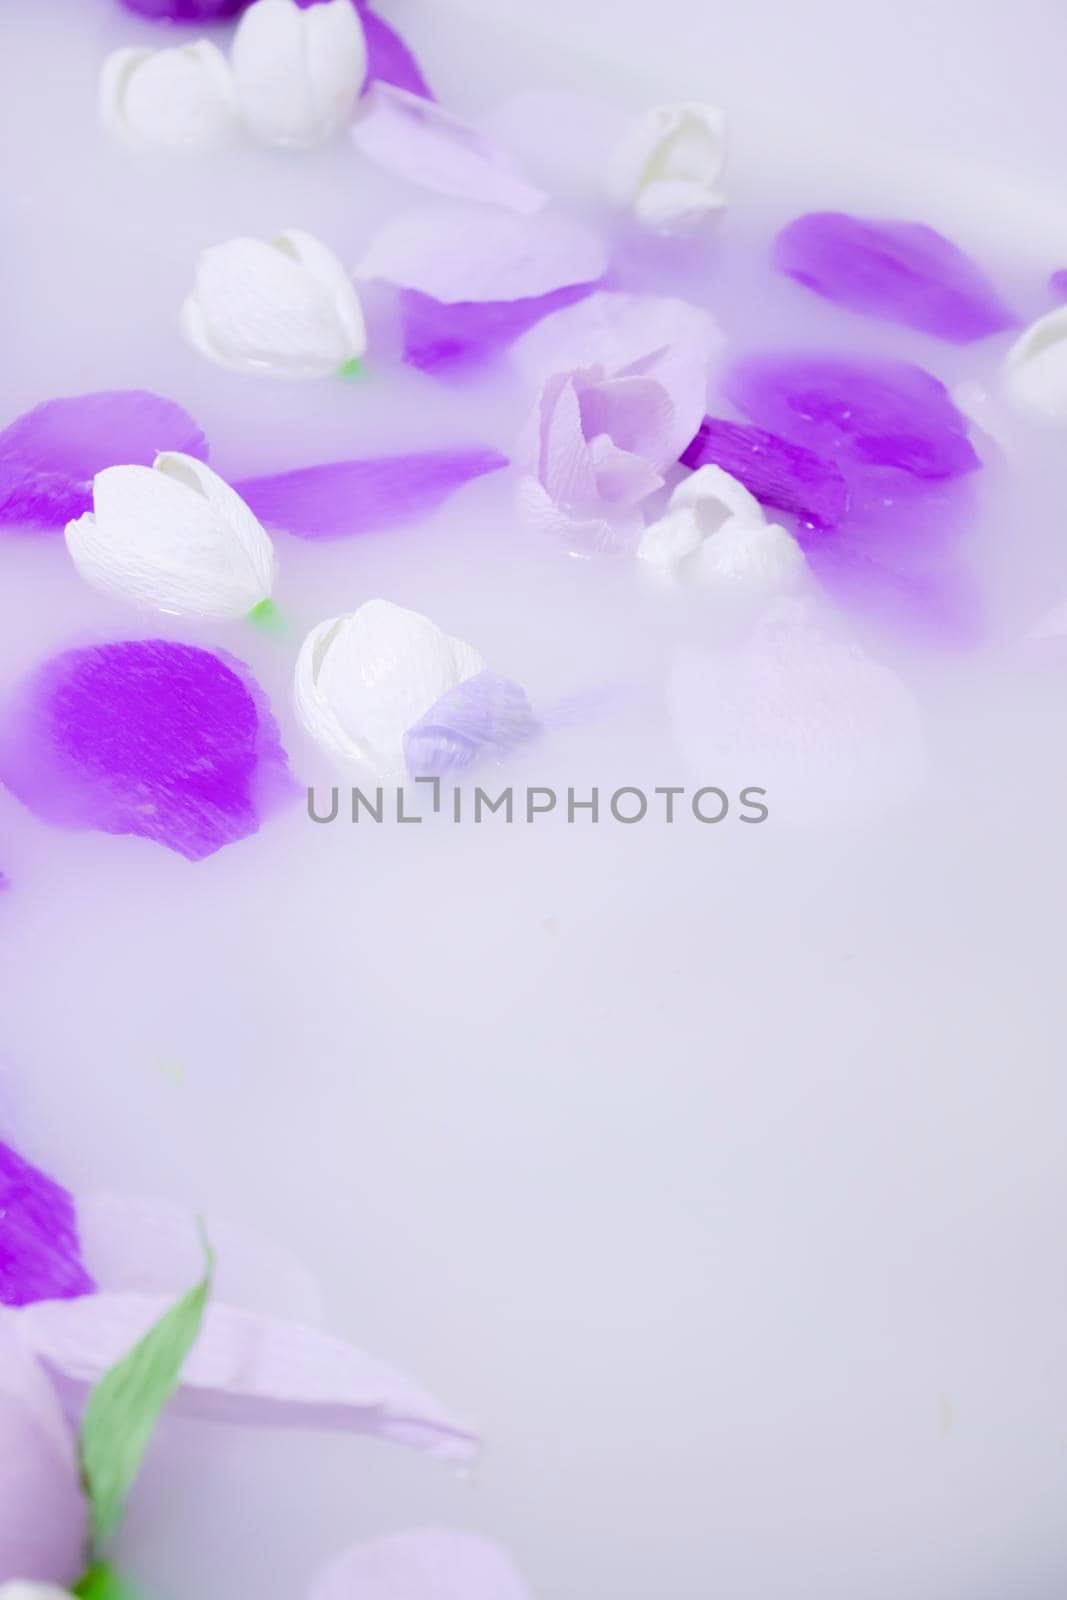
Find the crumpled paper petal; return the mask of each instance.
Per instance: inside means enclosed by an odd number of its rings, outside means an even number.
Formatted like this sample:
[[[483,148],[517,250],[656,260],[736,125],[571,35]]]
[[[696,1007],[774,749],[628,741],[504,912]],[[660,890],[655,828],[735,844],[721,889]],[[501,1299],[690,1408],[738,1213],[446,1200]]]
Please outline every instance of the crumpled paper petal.
[[[733,366],[724,384],[730,401],[762,427],[773,429],[839,466],[851,482],[856,471],[891,469],[924,480],[946,479],[968,474],[982,465],[968,437],[968,419],[957,409],[944,385],[920,367],[900,361],[844,358],[792,352],[750,357]]]
[[[742,483],[761,504],[793,515],[810,528],[832,528],[842,521],[849,507],[849,492],[843,475],[834,464],[776,434],[754,426],[720,418],[706,417],[681,459],[686,466],[697,469],[714,464]]]
[[[477,1453],[477,1438],[407,1377],[342,1340],[316,1330],[215,1303],[207,1308],[198,1341],[188,1357],[172,1407],[173,1412],[223,1422],[364,1432],[415,1448],[446,1461],[467,1462]],[[64,1399],[74,1403],[147,1332],[171,1304],[170,1298],[127,1293],[99,1293],[76,1301],[42,1302],[5,1313],[15,1331],[55,1381]]]
[[[477,130],[427,98],[380,82],[363,95],[349,134],[359,151],[381,169],[415,184],[458,199],[500,206],[524,214],[536,213],[545,205],[547,196],[524,179],[509,159]]]
[[[368,59],[365,89],[376,82],[387,83],[430,100],[435,98],[412,51],[398,32],[363,0],[356,0],[363,26]]]
[[[540,321],[512,345],[511,358],[529,386],[540,387],[552,374],[565,370],[601,365],[612,373],[638,365],[673,387],[669,373],[682,369],[700,373],[704,389],[710,369],[722,345],[722,336],[713,317],[706,311],[674,297],[602,289]]]
[[[1018,320],[979,268],[946,238],[928,225],[902,221],[876,222],[833,212],[805,214],[788,225],[775,240],[774,261],[778,269],[823,297],[849,309],[923,331],[961,345],[1018,326]]]
[[[158,452],[172,450],[206,461],[207,441],[195,421],[176,403],[146,391],[133,390],[95,393],[49,401],[24,414],[0,434],[0,525],[21,525],[57,531],[92,508],[92,481],[96,473],[114,464],[151,466]]]
[[[465,769],[480,760],[504,757],[534,736],[541,726],[522,687],[489,671],[482,671],[445,693],[406,733],[403,740],[405,764],[411,776],[440,776]]]
[[[445,450],[358,460],[299,469],[286,473],[245,480],[233,487],[263,524],[305,539],[330,539],[381,530],[427,515],[465,483],[508,465],[506,456],[487,448]]]
[[[477,1536],[446,1529],[427,1528],[384,1536],[355,1547],[327,1568],[314,1583],[308,1600],[529,1600],[529,1591],[503,1548]]]
[[[96,1287],[83,1263],[73,1199],[68,1191],[0,1140],[0,1304],[17,1306],[34,1300],[66,1298],[91,1293]]]
[[[415,290],[405,289],[397,291],[402,329],[404,361],[430,374],[473,365],[511,344],[537,322],[593,292],[590,285],[572,285],[538,296],[502,302],[441,302]]]
[[[449,207],[431,204],[401,213],[387,221],[371,241],[356,269],[357,278],[385,280],[402,288],[415,289],[442,302],[505,301],[533,298],[565,286],[599,280],[607,267],[604,242],[596,233],[570,218],[551,213],[523,216],[496,208],[466,204]]]
[[[82,1571],[87,1530],[87,1508],[81,1488],[74,1444],[49,1381],[7,1319],[18,1314],[13,1311],[0,1313],[0,1583],[19,1580],[72,1584]]]
[[[0,725],[0,779],[38,818],[57,826],[134,835],[155,841],[195,861],[256,832],[267,803],[289,788],[286,759],[268,705],[246,666],[232,658],[185,644],[159,639],[111,643],[62,653],[45,662],[21,684]]]

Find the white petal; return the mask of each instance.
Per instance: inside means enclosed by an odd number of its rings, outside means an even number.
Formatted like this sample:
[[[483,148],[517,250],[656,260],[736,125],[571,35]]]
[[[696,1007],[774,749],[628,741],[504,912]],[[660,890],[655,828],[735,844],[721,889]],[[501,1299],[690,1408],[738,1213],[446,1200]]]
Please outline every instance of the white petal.
[[[275,569],[272,543],[241,498],[201,462],[175,452],[158,456],[154,467],[122,466],[105,469],[94,480],[94,511],[67,525],[66,543],[78,572],[94,587],[175,614],[217,617],[241,617],[270,594]]]
[[[628,205],[646,226],[667,232],[684,230],[726,204],[720,185],[726,157],[725,116],[720,109],[697,101],[653,107],[629,131],[614,154],[609,171],[608,189],[619,204]]]
[[[241,112],[252,133],[267,142],[303,146],[321,143],[339,130],[350,116],[365,75],[367,58],[362,25],[352,0],[332,0],[303,12],[292,0],[259,0],[242,15],[233,43],[232,58]]]
[[[739,480],[721,468],[712,465],[700,468],[688,475],[673,491],[670,502],[671,509],[695,508],[699,511],[706,536],[731,517],[753,525],[763,525],[766,520],[762,505]]]
[[[237,126],[235,90],[229,65],[219,49],[208,40],[199,41],[164,50],[130,49],[115,51],[105,61],[100,77],[99,102],[100,116],[108,129],[132,144],[205,151],[227,143]]]
[[[707,583],[781,592],[791,589],[806,576],[807,566],[803,552],[794,537],[782,525],[766,523],[757,526],[732,517],[712,536],[704,540],[695,559],[696,570],[701,580]]]
[[[1067,306],[1063,306],[1041,318],[1028,328],[1011,349],[1006,360],[1005,374],[1008,397],[1021,408],[1057,421],[1067,421]]]
[[[642,536],[636,551],[638,558],[660,568],[674,569],[701,547],[704,538],[697,515],[691,509],[669,510],[660,518],[648,526]]]
[[[744,485],[720,468],[708,465],[688,475],[673,491],[665,514],[646,529],[636,554],[656,567],[678,570],[678,575],[712,584],[780,591],[790,589],[807,571],[801,546],[783,526],[767,523],[762,507]]]
[[[343,268],[322,243],[294,229],[271,242],[241,237],[201,252],[194,287],[182,310],[182,330],[189,343],[216,362],[243,371],[272,372],[286,377],[327,376],[364,352],[366,339],[356,290],[347,285]]]
[[[445,692],[485,669],[484,659],[468,645],[443,633],[425,616],[376,598],[351,614],[323,622],[306,637],[297,662],[295,685],[297,711],[312,737],[339,760],[372,767],[384,777],[404,774],[403,735]]]

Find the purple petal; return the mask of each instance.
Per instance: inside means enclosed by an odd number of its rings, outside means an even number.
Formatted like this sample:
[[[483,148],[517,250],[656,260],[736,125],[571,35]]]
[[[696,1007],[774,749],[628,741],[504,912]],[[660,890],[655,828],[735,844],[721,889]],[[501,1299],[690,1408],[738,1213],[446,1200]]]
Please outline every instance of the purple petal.
[[[853,469],[892,469],[927,481],[965,475],[982,465],[969,439],[967,419],[955,406],[943,384],[918,366],[896,361],[857,361],[803,353],[754,357],[741,362],[727,375],[726,392],[733,403],[760,426],[770,428],[837,464],[850,480]]]
[[[1059,300],[1067,301],[1067,269],[1060,269],[1051,274],[1049,281],[1049,289],[1053,296]]]
[[[840,470],[832,463],[778,435],[748,424],[707,417],[680,460],[693,469],[708,465],[717,465],[741,482],[764,506],[796,516],[803,523],[818,530],[835,527],[846,515],[849,504],[849,491]]]
[[[773,258],[779,270],[837,304],[962,344],[1017,326],[1018,320],[977,266],[939,232],[923,224],[908,222],[874,222],[835,212],[801,215],[778,235]]]
[[[435,98],[412,52],[403,39],[387,22],[361,0],[357,0],[363,26],[368,55],[368,65],[364,88],[381,81],[430,100]]]
[[[540,725],[521,686],[485,670],[444,694],[404,736],[405,763],[412,776],[438,776],[465,769],[481,759],[505,756],[537,733]]]
[[[234,487],[261,522],[301,538],[324,539],[348,536],[388,528],[432,512],[456,490],[471,480],[508,465],[507,458],[492,449],[480,448],[374,458],[310,467],[278,475],[245,480]]]
[[[286,760],[264,698],[242,662],[188,645],[160,639],[109,644],[66,652],[44,663],[23,685],[0,730],[0,780],[42,820],[70,829],[89,828],[153,839],[194,861],[257,831],[262,807],[287,785]]]
[[[8,1320],[20,1315],[9,1311],[0,1316],[0,1584],[20,1580],[72,1584],[84,1566],[87,1525],[86,1505],[80,1486],[74,1445],[49,1381]]]
[[[184,1366],[180,1388],[172,1404],[176,1413],[225,1422],[363,1432],[419,1449],[446,1461],[467,1462],[478,1452],[476,1436],[445,1413],[436,1401],[399,1372],[340,1339],[299,1325],[214,1303],[208,1308],[199,1338]],[[58,1384],[65,1399],[75,1404],[90,1386],[145,1334],[172,1302],[171,1298],[129,1293],[100,1293],[77,1300],[40,1302],[8,1313],[24,1342]]]
[[[433,1528],[388,1535],[360,1545],[343,1555],[318,1578],[311,1591],[310,1600],[530,1600],[528,1590],[505,1551],[493,1543],[469,1534]]]
[[[376,84],[362,98],[349,134],[359,151],[380,168],[410,182],[456,198],[497,205],[528,215],[544,206],[548,196],[525,181],[507,157],[472,127],[431,101],[388,84]]]
[[[17,1306],[39,1299],[67,1298],[94,1292],[95,1285],[82,1264],[73,1200],[67,1190],[25,1160],[12,1148],[0,1141],[0,1304]]]
[[[356,269],[358,278],[385,281],[401,288],[413,289],[447,303],[478,301],[494,302],[535,298],[564,287],[600,280],[607,267],[606,247],[601,236],[572,218],[556,213],[540,213],[531,217],[496,208],[467,204],[427,204],[390,217],[375,234]]]
[[[188,413],[173,402],[144,390],[95,393],[45,402],[19,418],[0,434],[0,525],[22,524],[57,530],[92,507],[92,481],[96,473],[111,465],[151,465],[159,451],[177,451],[205,461],[208,447],[202,431]]]
[[[472,364],[507,346],[545,317],[589,295],[596,285],[579,283],[535,297],[501,302],[442,302],[411,288],[398,291],[403,329],[404,361],[425,371]]]
[[[224,19],[236,16],[249,4],[251,0],[120,0],[128,10],[151,19],[181,22],[197,22]]]

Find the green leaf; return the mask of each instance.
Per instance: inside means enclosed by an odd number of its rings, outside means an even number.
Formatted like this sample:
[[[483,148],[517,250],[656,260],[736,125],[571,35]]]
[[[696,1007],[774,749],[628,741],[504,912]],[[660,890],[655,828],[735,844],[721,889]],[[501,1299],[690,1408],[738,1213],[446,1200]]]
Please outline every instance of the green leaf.
[[[74,1587],[73,1594],[81,1600],[138,1600],[135,1591],[110,1568],[104,1564],[95,1564],[88,1570]]]
[[[138,1472],[160,1414],[178,1385],[185,1360],[197,1338],[211,1290],[214,1257],[204,1234],[205,1272],[201,1281],[161,1317],[133,1349],[98,1381],[88,1399],[81,1430],[80,1453],[82,1475],[90,1506],[90,1522],[94,1551],[98,1552],[120,1521],[127,1496]]]

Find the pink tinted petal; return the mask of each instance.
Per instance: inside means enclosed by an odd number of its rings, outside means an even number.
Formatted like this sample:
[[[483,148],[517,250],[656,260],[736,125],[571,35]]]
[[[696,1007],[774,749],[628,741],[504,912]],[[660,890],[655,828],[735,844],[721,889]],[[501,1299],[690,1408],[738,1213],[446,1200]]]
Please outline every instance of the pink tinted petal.
[[[508,159],[480,133],[435,103],[389,84],[377,84],[364,96],[350,131],[354,143],[364,156],[388,172],[419,185],[456,198],[503,206],[521,213],[536,213],[545,203],[548,196],[525,181]]]
[[[185,1365],[173,1408],[178,1413],[233,1423],[363,1432],[417,1448],[446,1461],[467,1462],[477,1453],[477,1439],[407,1377],[338,1338],[295,1324],[215,1304],[208,1307],[199,1337]],[[23,1340],[73,1402],[145,1334],[171,1302],[170,1298],[123,1293],[93,1295],[77,1301],[43,1302],[10,1313]]]
[[[0,720],[0,779],[38,818],[58,826],[141,836],[196,861],[256,831],[269,802],[288,789],[287,765],[267,703],[247,668],[237,660],[174,641],[146,640],[108,644],[61,653],[37,669],[19,687]]]
[[[392,456],[310,467],[278,475],[245,480],[234,487],[262,523],[300,538],[327,539],[378,531],[430,514],[465,483],[508,465],[506,456],[487,448],[471,448]]]
[[[536,297],[500,302],[441,302],[412,289],[398,291],[403,332],[404,360],[409,364],[427,372],[472,365],[503,349],[543,318],[591,293],[591,285],[573,285]]]
[[[708,416],[680,460],[693,470],[706,465],[717,465],[741,482],[766,507],[792,515],[811,528],[832,528],[844,519],[850,502],[846,482],[837,466],[806,449],[759,427]]]
[[[96,473],[111,465],[151,465],[160,451],[176,451],[204,460],[207,456],[207,442],[195,421],[177,404],[147,391],[115,391],[51,400],[22,415],[0,434],[0,524],[20,524],[59,530],[71,519],[92,508],[92,480]]]
[[[63,1298],[91,1293],[95,1286],[83,1263],[73,1200],[68,1191],[22,1157],[8,1145],[0,1141],[0,1305],[21,1305],[37,1299]]]
[[[837,463],[848,477],[853,469],[891,469],[925,480],[951,478],[972,472],[982,464],[969,440],[967,418],[957,409],[943,384],[920,367],[899,361],[853,360],[803,353],[751,357],[737,364],[726,377],[726,392],[733,403],[762,427],[769,428]]]
[[[518,685],[485,670],[445,693],[404,736],[404,754],[408,771],[414,776],[436,776],[465,769],[480,759],[503,757],[535,735],[540,725],[523,690]]]
[[[529,1592],[504,1549],[476,1536],[443,1529],[426,1529],[385,1536],[360,1545],[343,1555],[319,1577],[311,1590],[310,1600],[529,1600]]]
[[[873,222],[837,212],[805,214],[787,226],[777,237],[774,260],[781,271],[827,299],[853,310],[895,322],[962,344],[1017,326],[1018,320],[977,266],[943,235],[919,222]]]
[[[75,1581],[84,1566],[87,1523],[85,1500],[81,1491],[73,1441],[46,1376],[9,1321],[17,1312],[0,1313],[0,1583],[22,1579],[66,1585]]]
[[[76,1206],[83,1256],[102,1291],[178,1295],[199,1277],[204,1256],[195,1213],[166,1201],[116,1195],[80,1195]],[[318,1284],[292,1254],[271,1240],[211,1217],[210,1236],[217,1260],[213,1292],[220,1301],[247,1309],[314,1326],[322,1321],[322,1302]]]
[[[359,278],[378,279],[420,292],[442,302],[505,301],[535,298],[560,288],[601,279],[608,263],[602,238],[580,223],[560,214],[542,213],[529,217],[490,207],[458,204],[450,207],[429,205],[409,210],[388,220],[372,240],[356,270]]]

